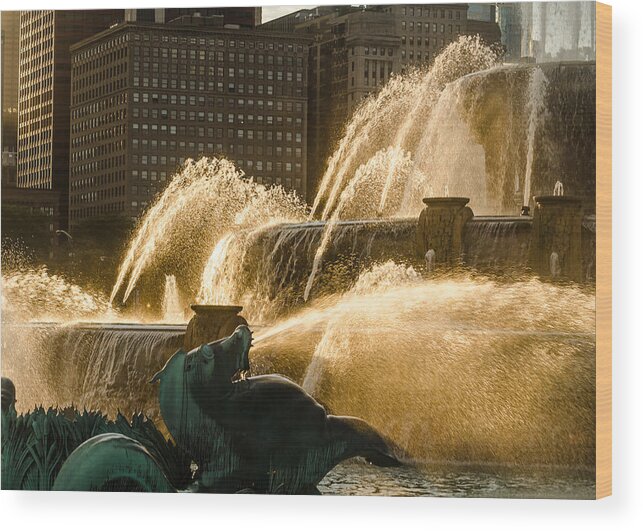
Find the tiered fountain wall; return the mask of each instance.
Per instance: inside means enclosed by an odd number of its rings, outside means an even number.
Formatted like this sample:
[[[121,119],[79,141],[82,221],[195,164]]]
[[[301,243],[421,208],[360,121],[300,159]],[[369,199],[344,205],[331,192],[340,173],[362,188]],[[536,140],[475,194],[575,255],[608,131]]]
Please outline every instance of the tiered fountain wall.
[[[498,58],[474,39],[448,46],[431,70],[392,80],[377,96],[360,107],[332,159],[307,222],[305,206],[279,188],[266,189],[243,177],[230,162],[214,159],[188,163],[145,216],[126,254],[109,302],[118,306],[139,288],[145,304],[163,301],[166,323],[180,317],[181,300],[241,307],[256,333],[252,370],[282,372],[296,378],[335,412],[363,416],[421,460],[593,465],[594,381],[594,300],[591,288],[580,283],[592,278],[594,239],[594,64],[495,66]],[[193,326],[186,339],[185,325],[3,325],[3,370],[26,396],[18,405],[78,403],[114,414],[117,409],[155,411],[154,388],[145,382],[179,346],[194,346],[200,327]],[[487,272],[517,271],[519,278],[487,275],[442,275],[467,266]],[[532,197],[551,194],[557,181],[564,181],[567,196],[533,201]],[[229,332],[236,314],[203,334]],[[531,271],[542,277],[577,281],[572,283],[549,282],[524,273]],[[517,216],[521,206],[529,206],[534,216]]]
[[[595,63],[551,63],[535,65],[512,65],[470,75],[459,81],[465,118],[477,142],[483,147],[487,194],[500,200],[499,213],[518,212],[521,206],[532,203],[533,196],[550,194],[557,181],[564,181],[566,194],[581,198],[585,214],[593,214],[595,210],[595,120]]]

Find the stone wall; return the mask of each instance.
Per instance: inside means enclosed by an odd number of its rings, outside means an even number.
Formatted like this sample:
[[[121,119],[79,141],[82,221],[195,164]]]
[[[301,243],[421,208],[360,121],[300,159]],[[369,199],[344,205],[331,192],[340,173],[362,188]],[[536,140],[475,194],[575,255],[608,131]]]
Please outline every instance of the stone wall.
[[[435,253],[434,258],[436,265],[458,265],[462,262],[464,251],[464,230],[466,223],[472,219],[474,213],[467,205],[469,198],[453,197],[434,197],[424,199],[425,207],[420,214],[418,222],[417,239],[418,252],[421,256],[425,256],[431,250]]]
[[[542,277],[567,279],[577,281],[584,280],[582,260],[581,235],[583,220],[583,208],[581,199],[567,196],[540,196],[535,198],[535,203],[531,247],[531,268]]]

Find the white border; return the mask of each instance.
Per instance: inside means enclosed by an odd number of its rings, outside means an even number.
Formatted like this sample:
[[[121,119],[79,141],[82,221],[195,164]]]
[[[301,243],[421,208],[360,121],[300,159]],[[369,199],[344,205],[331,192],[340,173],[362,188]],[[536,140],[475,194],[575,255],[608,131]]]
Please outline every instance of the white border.
[[[641,74],[643,3],[638,0],[613,0],[614,76],[613,116],[614,246],[614,329],[613,379],[614,399],[614,449],[613,496],[600,501],[360,498],[183,495],[92,494],[0,492],[0,524],[4,530],[42,529],[48,531],[81,529],[85,531],[134,529],[155,530],[238,530],[295,529],[302,530],[386,529],[396,531],[422,529],[522,530],[561,529],[603,530],[643,529],[643,463],[643,351],[641,347],[643,255],[641,202],[643,198],[641,93],[643,78]],[[19,4],[3,3],[2,8],[38,8],[157,7],[183,5],[214,5],[202,0],[119,0],[98,2],[25,0]],[[227,0],[218,5],[257,5],[253,2]],[[261,5],[284,5],[279,2],[266,1]],[[342,3],[321,1],[310,5]]]

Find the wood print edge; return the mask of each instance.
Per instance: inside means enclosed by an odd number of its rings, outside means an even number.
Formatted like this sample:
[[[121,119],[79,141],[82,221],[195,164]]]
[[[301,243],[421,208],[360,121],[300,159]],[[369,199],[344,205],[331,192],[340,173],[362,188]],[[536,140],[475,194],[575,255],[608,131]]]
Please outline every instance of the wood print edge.
[[[596,2],[596,181],[596,350],[596,499],[612,495],[612,251],[612,222],[611,218],[612,196],[612,7],[606,4]]]

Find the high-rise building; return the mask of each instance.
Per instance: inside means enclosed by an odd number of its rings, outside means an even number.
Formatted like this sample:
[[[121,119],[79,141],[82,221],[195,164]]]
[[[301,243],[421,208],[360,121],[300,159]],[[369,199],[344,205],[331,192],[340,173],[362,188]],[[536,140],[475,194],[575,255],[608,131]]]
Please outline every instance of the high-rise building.
[[[487,22],[496,22],[496,17],[497,7],[496,3],[473,3],[468,5],[467,18],[469,21],[473,20]]]
[[[20,11],[2,11],[1,16],[2,55],[1,59],[2,77],[2,169],[1,209],[3,246],[6,239],[27,247],[34,258],[44,260],[52,257],[57,243],[56,231],[59,227],[59,193],[49,190],[17,189],[18,104]]]
[[[560,61],[595,61],[596,55],[595,33],[596,15],[595,5],[591,2],[510,2],[497,4],[497,19],[502,35],[502,43],[506,50],[505,60],[510,61],[532,61],[537,62]],[[553,26],[555,20],[555,31],[550,31]]]
[[[502,36],[500,28],[497,22],[497,3],[476,3],[468,5],[467,18],[467,33],[471,35],[478,35],[483,42],[490,44],[501,44],[502,40]]]
[[[253,28],[261,24],[262,14],[262,7],[239,6],[237,7],[219,7],[197,8],[170,8],[166,9],[166,23],[182,16],[188,15],[192,15],[196,13],[203,17],[218,16],[222,16],[224,26],[237,26],[241,28]]]
[[[18,109],[18,65],[19,43],[19,11],[2,11],[1,16],[1,51],[2,103],[2,133],[1,137],[2,147],[2,186],[16,187],[17,139]]]
[[[253,28],[261,23],[262,11],[262,7],[258,7],[238,6],[240,7],[206,7],[184,8],[131,9],[125,10],[125,21],[131,22],[154,23],[166,23],[184,16],[198,16],[206,18],[216,16],[222,17],[223,26],[245,28]]]
[[[447,45],[462,35],[471,34],[467,26],[467,4],[352,6],[326,6],[298,11],[262,24],[261,29],[292,32],[311,36],[314,40],[310,48],[309,60],[308,175],[308,200],[312,199],[331,152],[342,133],[345,124],[364,97],[380,89],[392,75],[412,66],[427,64]],[[489,29],[480,21],[485,32]]]
[[[20,39],[19,62],[20,67],[18,105],[18,146],[17,187],[54,191],[60,193],[61,202],[60,206],[61,226],[65,226],[67,218],[69,170],[69,128],[70,74],[71,58],[69,49],[72,44],[108,27],[123,16],[122,10],[93,10],[89,11],[21,11],[20,16]]]
[[[308,39],[304,36],[224,27],[222,17],[184,16],[165,24],[130,22],[119,24],[72,46],[70,222],[73,226],[87,218],[113,214],[135,217],[145,209],[186,159],[217,155],[226,156],[260,183],[282,185],[305,196],[307,168],[306,140]]]

